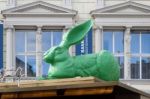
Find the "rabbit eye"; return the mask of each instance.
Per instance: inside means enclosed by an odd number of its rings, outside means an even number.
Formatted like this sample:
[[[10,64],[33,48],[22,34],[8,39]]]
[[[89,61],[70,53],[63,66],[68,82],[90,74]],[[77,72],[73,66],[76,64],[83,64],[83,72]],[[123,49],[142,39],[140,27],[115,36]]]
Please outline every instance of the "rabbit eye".
[[[61,49],[58,49],[54,51],[57,53],[61,53],[62,52]]]

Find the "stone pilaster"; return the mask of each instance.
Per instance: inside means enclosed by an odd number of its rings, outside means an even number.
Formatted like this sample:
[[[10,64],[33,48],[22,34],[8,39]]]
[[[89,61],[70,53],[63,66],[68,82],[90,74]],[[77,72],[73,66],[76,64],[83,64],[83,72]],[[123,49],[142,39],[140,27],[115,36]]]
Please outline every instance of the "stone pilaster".
[[[36,34],[36,67],[37,65],[36,70],[36,75],[37,77],[42,76],[42,26],[38,26]]]
[[[12,75],[12,70],[16,69],[15,68],[13,65],[13,47],[14,49],[13,42],[13,30],[14,30],[13,26],[7,26],[5,27],[6,35],[6,66],[7,74],[5,75]]]
[[[102,49],[102,36],[103,30],[102,26],[98,27],[97,27],[95,31],[95,35],[94,39],[95,37],[94,41],[95,43],[94,42],[95,46],[95,53],[97,53],[101,51]]]
[[[130,40],[130,36],[131,26],[127,26],[125,31],[124,38],[124,79],[130,79],[131,78],[130,74],[131,76],[130,67],[130,43],[131,45]]]

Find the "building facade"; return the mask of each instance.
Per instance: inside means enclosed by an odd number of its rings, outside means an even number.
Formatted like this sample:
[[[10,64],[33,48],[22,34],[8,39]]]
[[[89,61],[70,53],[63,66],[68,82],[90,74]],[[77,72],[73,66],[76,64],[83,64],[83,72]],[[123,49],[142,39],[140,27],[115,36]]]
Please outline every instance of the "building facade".
[[[93,27],[91,31],[92,35],[92,42],[90,45],[90,50],[92,50],[92,53],[97,53],[103,50],[107,50],[114,54],[114,55],[120,64],[120,71],[121,69],[120,78],[121,81],[132,85],[136,87],[144,90],[149,91],[150,87],[150,45],[149,47],[150,39],[150,0],[86,0],[44,0],[40,1],[34,0],[0,0],[0,7],[1,13],[0,18],[3,22],[4,26],[3,41],[3,67],[9,71],[7,73],[11,75],[11,70],[15,69],[19,67],[23,68],[23,72],[26,78],[34,78],[38,77],[42,75],[46,75],[48,71],[49,65],[42,60],[42,56],[45,51],[51,47],[57,45],[61,42],[63,34],[77,22],[81,22],[90,18],[93,18],[95,22]],[[71,56],[76,55],[77,50],[77,46],[73,46],[69,50]]]

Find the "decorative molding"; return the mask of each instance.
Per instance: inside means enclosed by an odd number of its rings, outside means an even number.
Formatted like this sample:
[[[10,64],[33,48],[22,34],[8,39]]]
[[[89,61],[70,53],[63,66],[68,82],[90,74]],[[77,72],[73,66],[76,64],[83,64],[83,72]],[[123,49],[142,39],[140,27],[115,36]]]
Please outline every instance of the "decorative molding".
[[[4,25],[4,29],[14,29],[14,26],[12,25]]]
[[[134,18],[141,17],[150,17],[150,13],[96,13],[92,14],[92,16],[97,17],[107,17],[105,16],[110,17],[127,17],[125,18],[130,17]]]
[[[8,14],[3,14],[4,17],[73,17],[77,14],[69,13],[6,13]]]
[[[31,3],[19,6],[9,9],[4,10],[3,9],[2,14],[4,17],[4,25],[24,26],[38,26],[36,25],[50,26],[54,27],[54,26],[58,27],[58,26],[62,27],[68,25],[72,25],[73,23],[73,18],[75,18],[77,11],[62,7],[51,4],[41,1],[36,1]]]
[[[133,15],[137,13],[137,14],[141,12],[141,14],[145,14],[150,13],[150,6],[138,3],[136,3],[132,1],[127,1],[127,2],[114,5],[105,7],[103,8],[97,9],[90,12],[91,15],[106,14],[106,15],[109,14],[113,15],[114,14],[118,15],[118,14],[122,15],[121,14],[125,15],[126,14]],[[128,9],[128,10],[129,11],[129,9],[133,10],[130,14],[130,12],[119,12],[120,11],[123,9],[124,11],[124,9]],[[133,12],[133,11],[139,11],[134,13]]]
[[[111,6],[106,7],[99,9],[94,10],[90,13],[95,20],[95,24],[97,25],[108,26],[128,26],[126,25],[133,26],[149,26],[150,24],[150,6],[145,5],[137,3],[130,1],[126,1],[128,2],[118,4]]]
[[[31,2],[33,3],[26,4],[19,6],[9,9],[4,10],[2,11],[2,15],[6,17],[8,14],[8,16],[12,15],[10,16],[30,15],[58,15],[56,16],[63,15],[63,16],[68,15],[75,16],[77,13],[77,11],[70,9],[58,6],[51,4],[41,1],[37,1],[35,2]]]

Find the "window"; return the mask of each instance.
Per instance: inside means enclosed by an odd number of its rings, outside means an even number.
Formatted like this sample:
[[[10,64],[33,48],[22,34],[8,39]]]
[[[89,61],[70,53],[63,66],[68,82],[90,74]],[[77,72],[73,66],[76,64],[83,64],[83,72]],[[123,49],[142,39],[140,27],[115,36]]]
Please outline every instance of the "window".
[[[36,46],[35,46],[36,44],[35,31],[16,31],[15,37],[16,51],[16,67],[20,67],[24,70],[21,72],[24,72],[22,73],[26,75],[24,76],[35,77],[36,75],[36,65],[35,61],[36,57],[35,58],[36,52],[35,54],[36,48],[35,50]]]
[[[51,31],[43,31],[42,34],[42,51],[44,55],[44,52],[48,50],[50,47],[58,45],[61,41],[62,39],[62,34],[61,30],[59,31],[53,30],[49,30]],[[41,75],[46,76],[47,75],[49,70],[50,64],[47,63],[43,61],[42,64],[42,66],[43,74]]]
[[[97,7],[98,5],[100,9],[101,8],[104,6],[104,0],[97,0]]]
[[[0,20],[0,71],[2,67],[3,69],[3,25]]]
[[[150,31],[132,31],[131,34],[131,78],[134,79],[150,79],[150,47],[149,45],[150,41],[149,37],[150,39]]]
[[[7,0],[7,5],[9,6],[13,6],[13,8],[16,4],[16,0]]]
[[[73,1],[69,0],[64,0],[64,4],[67,5],[71,5],[71,2]]]
[[[108,51],[114,54],[114,55],[118,61],[121,67],[120,68],[120,72],[121,70],[120,74],[120,78],[124,78],[124,53],[123,55],[124,51],[124,33],[123,31],[115,30],[116,31],[111,30],[107,31],[108,30],[104,30],[103,35],[103,49]]]
[[[16,67],[21,67],[23,69],[22,73],[25,74],[26,77],[36,77],[37,73],[36,72],[37,66],[38,66],[36,62],[36,35],[37,35],[36,31],[34,31],[28,30],[30,31],[24,30],[17,30],[15,34],[15,46],[16,54]],[[57,45],[61,42],[62,38],[62,30],[57,31],[55,30],[46,30],[48,31],[43,31],[40,35],[42,40],[40,41],[42,41],[40,45],[42,46],[41,55],[50,48]],[[50,64],[45,63],[47,62],[42,61],[42,75],[45,76],[47,75]]]

